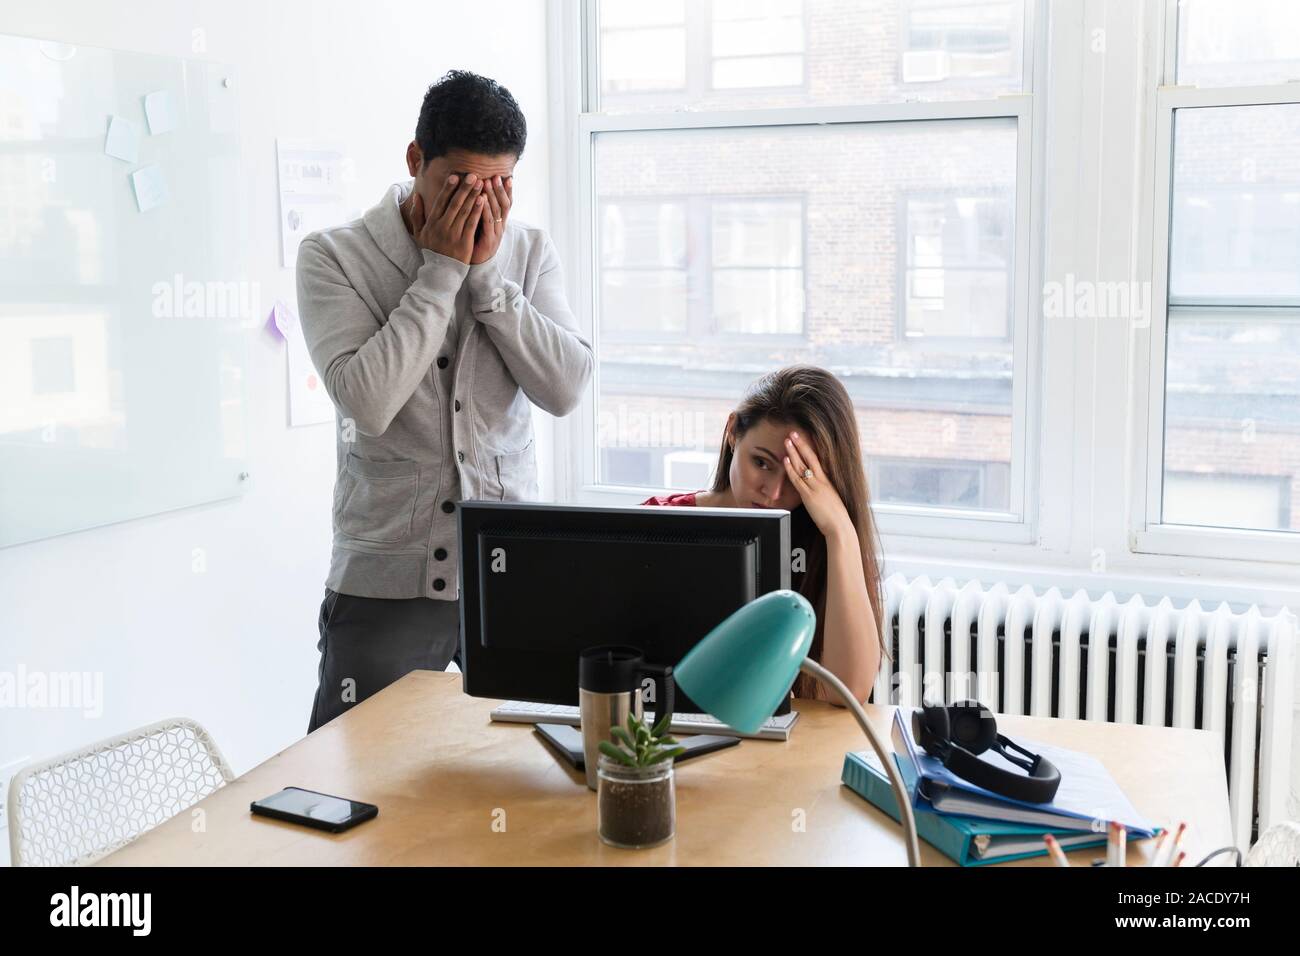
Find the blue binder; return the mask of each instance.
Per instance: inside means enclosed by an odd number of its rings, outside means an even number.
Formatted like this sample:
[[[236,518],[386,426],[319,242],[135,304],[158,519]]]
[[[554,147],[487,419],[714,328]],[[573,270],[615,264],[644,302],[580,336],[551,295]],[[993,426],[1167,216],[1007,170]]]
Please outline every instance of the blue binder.
[[[918,836],[963,867],[986,865],[1047,854],[1042,838],[1045,833],[1053,833],[1066,850],[1105,845],[1107,835],[1073,830],[1057,830],[1036,826],[941,814],[931,809],[916,807],[914,813]],[[899,820],[898,804],[888,777],[879,767],[872,752],[861,753],[849,752],[845,757],[842,773],[842,782],[895,820]]]
[[[1124,825],[1129,840],[1153,837],[1160,829],[1139,814],[1100,762],[1089,754],[1018,738],[1017,743],[1047,758],[1061,771],[1061,784],[1052,803],[1032,803],[995,793],[960,778],[916,745],[902,710],[895,710],[892,734],[895,757],[904,782],[911,795],[914,809],[925,807],[943,813],[1049,828],[1105,834],[1110,821]],[[1019,774],[1024,771],[995,753],[985,753],[980,758]]]

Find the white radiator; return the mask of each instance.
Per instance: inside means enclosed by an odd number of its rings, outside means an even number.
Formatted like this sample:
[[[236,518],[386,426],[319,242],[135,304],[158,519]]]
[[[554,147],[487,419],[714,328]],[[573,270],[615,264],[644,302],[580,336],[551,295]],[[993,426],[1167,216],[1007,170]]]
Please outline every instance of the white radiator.
[[[893,639],[893,661],[883,661],[872,699],[914,708],[922,696],[946,701],[975,698],[999,713],[1134,723],[1213,730],[1223,738],[1233,828],[1238,847],[1249,849],[1253,834],[1287,818],[1295,700],[1297,621],[1288,609],[1265,618],[1256,607],[1236,614],[1225,604],[1208,611],[1195,602],[1179,609],[1167,597],[1150,606],[1139,596],[1120,604],[1111,592],[1095,600],[1081,590],[1068,597],[1054,588],[1039,596],[1028,586],[1012,591],[1004,584],[957,583],[893,575],[886,580],[886,620]],[[1104,636],[1108,653],[1088,653]],[[1165,666],[1147,666],[1154,659]]]

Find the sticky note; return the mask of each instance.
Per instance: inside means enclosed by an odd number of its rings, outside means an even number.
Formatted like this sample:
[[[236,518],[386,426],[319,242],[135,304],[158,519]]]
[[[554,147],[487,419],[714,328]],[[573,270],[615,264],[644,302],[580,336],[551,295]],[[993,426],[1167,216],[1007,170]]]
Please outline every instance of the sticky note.
[[[168,191],[162,171],[157,165],[150,164],[132,172],[131,179],[139,211],[146,212],[165,203],[168,198]]]
[[[105,154],[134,164],[138,159],[140,140],[140,131],[134,124],[113,114],[110,118],[104,149]]]
[[[273,308],[268,325],[276,330],[282,338],[288,339],[290,334],[297,324],[297,318],[293,311],[282,301],[277,301]]]
[[[170,131],[176,128],[177,120],[172,97],[169,91],[163,90],[149,93],[144,98],[144,107],[150,134],[156,135]]]

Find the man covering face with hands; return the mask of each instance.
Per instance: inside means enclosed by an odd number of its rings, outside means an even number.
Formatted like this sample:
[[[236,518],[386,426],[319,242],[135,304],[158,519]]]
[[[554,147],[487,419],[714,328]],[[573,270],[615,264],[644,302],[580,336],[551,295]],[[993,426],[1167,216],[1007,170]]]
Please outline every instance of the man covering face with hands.
[[[525,146],[526,122],[513,96],[493,80],[455,70],[428,89],[405,160],[411,180],[395,184],[360,220],[308,235],[299,249],[297,271],[299,312],[310,355],[337,410],[337,473],[334,492],[332,558],[319,615],[319,678],[309,732],[414,669],[444,670],[459,649],[456,507],[461,499],[519,500],[538,497],[531,404],[557,416],[572,412],[591,377],[594,356],[566,302],[561,266],[547,233],[512,218],[514,168]]]

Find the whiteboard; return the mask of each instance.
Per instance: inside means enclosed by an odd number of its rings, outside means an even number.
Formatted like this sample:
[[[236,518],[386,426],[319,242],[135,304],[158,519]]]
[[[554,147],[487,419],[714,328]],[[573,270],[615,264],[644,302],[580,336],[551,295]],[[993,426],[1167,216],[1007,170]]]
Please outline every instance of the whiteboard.
[[[259,290],[242,269],[235,76],[219,64],[0,35],[0,547],[241,495],[249,483],[245,460],[245,338],[262,313]]]

